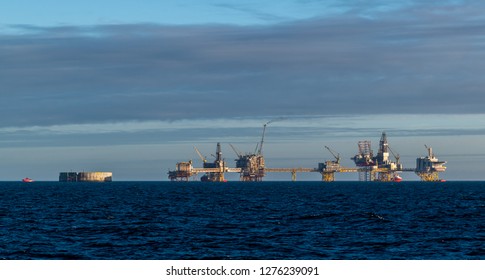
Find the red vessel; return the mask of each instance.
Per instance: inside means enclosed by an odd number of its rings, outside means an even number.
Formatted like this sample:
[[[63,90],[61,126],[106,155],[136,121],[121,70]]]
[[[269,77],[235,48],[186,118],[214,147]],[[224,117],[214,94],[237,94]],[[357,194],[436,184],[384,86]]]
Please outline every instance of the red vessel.
[[[23,179],[22,178],[22,182],[28,182],[26,183],[34,182],[34,180],[30,178],[27,177]]]
[[[398,176],[400,175],[395,175],[395,177],[393,179],[394,182],[401,182],[402,181],[402,177]]]

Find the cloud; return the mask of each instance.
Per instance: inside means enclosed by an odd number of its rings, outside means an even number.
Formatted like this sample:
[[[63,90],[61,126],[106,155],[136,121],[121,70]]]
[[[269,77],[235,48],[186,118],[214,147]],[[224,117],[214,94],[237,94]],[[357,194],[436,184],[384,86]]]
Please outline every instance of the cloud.
[[[485,114],[463,115],[445,115],[425,114],[418,115],[314,116],[294,116],[290,118],[262,118],[190,119],[171,121],[137,121],[106,123],[76,124],[38,126],[6,127],[0,128],[0,138],[1,146],[5,148],[18,147],[67,147],[86,147],[125,145],[154,145],[162,143],[174,145],[182,143],[197,144],[231,143],[245,146],[246,150],[254,148],[254,144],[260,141],[263,125],[267,123],[266,140],[273,144],[279,143],[294,144],[302,143],[314,145],[323,141],[347,141],[354,142],[358,140],[377,139],[384,130],[391,138],[414,139],[441,137],[472,137],[485,135]],[[272,123],[267,120],[279,120]]]
[[[372,12],[372,17],[362,17],[362,8],[338,16],[260,26],[196,25],[175,26],[151,24],[41,27],[25,25],[9,26],[21,32],[0,35],[0,101],[6,105],[0,112],[0,127],[42,126],[120,122],[249,117],[335,114],[361,114],[482,113],[485,100],[483,74],[485,66],[481,62],[485,57],[485,21],[471,4],[441,6],[429,5],[424,10],[412,5]]]

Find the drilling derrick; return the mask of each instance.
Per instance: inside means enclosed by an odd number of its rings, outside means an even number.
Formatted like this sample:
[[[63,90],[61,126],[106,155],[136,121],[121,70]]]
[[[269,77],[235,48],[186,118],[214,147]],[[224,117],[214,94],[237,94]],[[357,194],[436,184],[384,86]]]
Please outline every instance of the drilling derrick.
[[[203,168],[205,169],[209,169],[211,170],[201,177],[201,181],[210,182],[223,182],[225,181],[224,174],[226,164],[222,157],[222,154],[221,147],[220,143],[217,143],[216,153],[215,157],[215,161],[211,163],[206,161],[205,158],[200,153],[196,148],[196,150],[203,161]]]
[[[377,156],[376,155],[375,160],[378,164],[378,165],[387,164],[389,163],[389,153],[387,137],[385,132],[383,132],[379,143],[379,148]]]
[[[376,156],[373,156],[373,154],[370,141],[358,141],[359,153],[352,158],[359,170],[359,181],[381,181],[385,182],[392,181],[400,181],[401,177],[396,173],[402,170],[402,166],[399,162],[399,156],[394,154],[389,145],[387,140],[387,136],[385,132],[383,132],[380,139],[378,152]],[[390,158],[389,151],[396,157],[396,162],[393,162]]]
[[[422,157],[416,159],[416,166],[415,173],[420,177],[422,181],[443,181],[439,179],[439,172],[443,172],[447,169],[444,165],[447,161],[439,161],[433,153],[432,148],[425,145],[428,152],[428,156]]]
[[[399,156],[395,154],[391,149],[388,143],[386,134],[387,133],[383,132],[379,144],[379,148],[377,156],[373,159],[378,167],[376,171],[374,171],[378,173],[377,180],[383,182],[396,181],[400,181],[401,177],[396,172],[402,170],[402,166],[399,162]],[[389,151],[393,154],[396,159],[396,162],[391,161],[389,155]]]

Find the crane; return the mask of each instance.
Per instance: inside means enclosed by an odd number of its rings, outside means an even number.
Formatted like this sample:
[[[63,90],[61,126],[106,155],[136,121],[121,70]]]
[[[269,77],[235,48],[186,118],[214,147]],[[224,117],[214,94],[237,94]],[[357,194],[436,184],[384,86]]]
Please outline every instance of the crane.
[[[266,127],[269,122],[267,123],[265,123],[263,127],[262,139],[261,140],[257,154],[260,155],[262,154],[262,150],[263,146],[265,133]]]
[[[263,125],[263,129],[261,141],[260,143],[257,143],[254,154],[258,155],[262,155],[262,151],[264,140],[265,132],[267,124],[272,123],[270,122],[272,121],[268,122]]]
[[[400,155],[395,153],[394,152],[391,148],[390,146],[387,147],[388,149],[392,154],[395,158],[396,159],[396,163],[399,164],[400,162]]]
[[[206,157],[204,157],[198,149],[194,146],[194,148],[197,153],[203,162],[204,163],[208,162],[207,161]]]
[[[274,119],[267,122],[263,125],[263,129],[261,141],[258,147],[258,144],[256,145],[255,154],[260,155],[262,155],[262,151],[264,140],[265,132],[267,125],[274,122],[279,121],[286,119],[287,118],[277,118],[279,119]],[[257,150],[257,154],[256,152]]]
[[[428,155],[431,159],[432,157],[433,159],[434,155],[432,151],[432,148],[427,146],[426,144],[424,145],[425,147],[428,151]]]
[[[242,157],[242,153],[236,149],[233,145],[229,143],[230,147],[231,147],[238,157]]]
[[[334,152],[335,151],[333,151],[327,146],[324,147],[333,155],[336,160],[335,164],[336,163],[339,164],[340,160],[340,156],[338,152],[336,156]]]

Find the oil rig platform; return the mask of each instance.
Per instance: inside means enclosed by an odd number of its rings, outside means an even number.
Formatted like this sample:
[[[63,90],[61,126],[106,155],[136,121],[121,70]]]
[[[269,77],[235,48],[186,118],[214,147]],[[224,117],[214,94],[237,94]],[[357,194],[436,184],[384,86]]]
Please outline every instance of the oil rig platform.
[[[222,152],[220,143],[217,143],[216,154],[214,162],[208,162],[206,158],[200,152],[196,147],[193,147],[203,162],[203,168],[194,168],[191,160],[187,162],[180,162],[176,164],[176,170],[168,172],[168,176],[171,181],[189,181],[189,178],[197,176],[200,173],[206,173],[201,177],[201,181],[208,182],[225,182],[224,173],[235,172],[239,173],[243,171],[239,168],[232,168],[228,167],[226,163],[222,157]]]
[[[295,181],[297,173],[305,173],[312,172],[321,174],[322,181],[329,182],[335,181],[335,173],[359,173],[359,181],[399,182],[403,179],[398,174],[404,172],[413,172],[420,177],[422,181],[444,181],[439,179],[439,173],[446,171],[446,161],[440,161],[433,153],[431,147],[425,146],[428,151],[428,156],[416,158],[416,168],[404,168],[400,161],[400,156],[393,151],[389,145],[386,133],[382,132],[377,153],[374,157],[370,141],[358,141],[358,154],[351,158],[357,167],[345,167],[340,164],[340,154],[325,146],[335,159],[319,163],[316,168],[293,167],[285,168],[272,168],[266,167],[263,152],[263,147],[266,129],[268,123],[264,124],[261,140],[257,145],[254,153],[242,153],[231,144],[229,144],[237,156],[236,160],[236,167],[229,167],[222,156],[221,144],[217,143],[215,159],[213,162],[208,162],[206,157],[195,147],[194,148],[203,163],[203,168],[194,168],[192,160],[185,162],[176,163],[176,169],[168,172],[168,178],[172,181],[188,181],[195,178],[198,174],[204,173],[200,181],[213,182],[225,182],[224,173],[239,173],[240,181],[251,182],[261,182],[267,173],[290,173],[293,181]],[[391,153],[394,159],[390,158]]]

